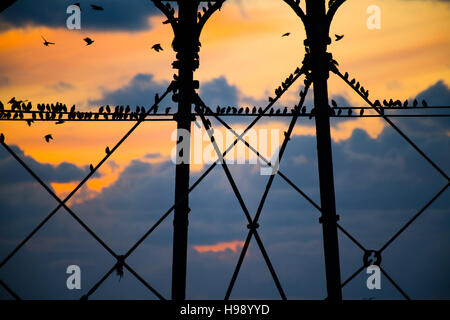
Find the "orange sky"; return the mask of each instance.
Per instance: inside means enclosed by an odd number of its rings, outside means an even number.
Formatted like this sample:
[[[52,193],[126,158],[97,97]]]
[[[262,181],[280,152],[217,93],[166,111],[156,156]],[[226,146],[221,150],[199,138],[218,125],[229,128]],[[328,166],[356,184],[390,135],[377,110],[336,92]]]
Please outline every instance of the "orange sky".
[[[175,54],[170,50],[172,32],[169,26],[161,24],[163,18],[152,18],[153,29],[139,32],[90,32],[89,36],[95,39],[94,45],[86,48],[80,40],[85,35],[84,31],[71,31],[64,28],[29,27],[0,33],[0,72],[10,82],[0,87],[0,100],[5,103],[12,96],[37,102],[62,100],[68,105],[76,104],[86,109],[87,101],[100,98],[104,89],[114,90],[125,85],[138,73],[153,73],[156,81],[169,81],[173,72],[170,66]],[[339,62],[343,71],[347,71],[370,89],[372,99],[390,97],[409,98],[441,79],[450,83],[450,66],[448,58],[450,53],[450,6],[444,2],[389,0],[349,0],[336,16],[331,32],[345,35],[344,40],[330,45],[330,50]],[[245,0],[240,7],[236,1],[231,1],[207,23],[202,36],[201,65],[195,78],[205,82],[224,75],[229,83],[238,87],[242,96],[264,100],[283,79],[293,71],[302,59],[304,54],[302,43],[305,35],[299,20],[287,5],[280,1],[264,0]],[[103,158],[105,145],[113,146],[132,125],[131,123],[76,123],[68,123],[61,126],[39,123],[28,128],[25,123],[12,123],[0,122],[1,130],[7,138],[8,143],[17,145],[38,161],[55,164],[66,161],[81,165],[95,164]],[[107,166],[101,170],[105,178],[90,181],[88,187],[97,191],[113,182],[123,168],[133,159],[144,159],[146,153],[160,153],[160,157],[150,161],[168,160],[174,143],[169,139],[175,124],[159,123],[144,123],[111,158],[120,167],[114,172]],[[385,126],[379,119],[362,119],[357,121],[343,122],[332,132],[335,141],[347,140],[355,128],[366,130],[371,137],[376,138]],[[373,4],[379,5],[382,10],[382,30],[368,30],[366,26],[366,8]],[[330,95],[340,94],[356,105],[362,105],[362,101],[352,94],[338,78],[331,76],[329,86]],[[314,135],[313,127],[299,124],[293,132],[297,135]],[[70,83],[73,87],[59,93],[50,87],[59,81]],[[42,45],[41,34],[58,44],[48,48]],[[159,41],[166,50],[157,54],[149,49]],[[44,143],[42,137],[50,131],[56,139],[50,144]],[[72,185],[52,184],[61,195]],[[283,101],[295,101],[297,84]],[[279,128],[281,123],[275,121],[264,127]],[[284,32],[292,32],[289,37],[280,37]]]

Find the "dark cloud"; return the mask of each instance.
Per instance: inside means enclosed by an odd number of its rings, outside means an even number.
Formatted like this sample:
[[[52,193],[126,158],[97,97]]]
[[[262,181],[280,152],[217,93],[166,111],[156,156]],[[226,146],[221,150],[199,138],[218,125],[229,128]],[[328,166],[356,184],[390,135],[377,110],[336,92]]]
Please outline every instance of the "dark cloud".
[[[215,110],[217,106],[238,106],[238,96],[239,92],[237,87],[229,84],[224,76],[221,76],[210,81],[202,83],[199,93],[204,102],[214,110]]]
[[[442,80],[440,80],[425,90],[418,94],[416,98],[420,101],[424,98],[430,105],[441,106],[450,105],[450,87]]]
[[[147,74],[141,73],[135,75],[128,84],[121,88],[113,90],[104,90],[100,99],[88,101],[90,105],[101,105],[106,104],[117,105],[144,106],[148,107],[154,104],[155,98],[155,94],[157,93],[161,95],[167,88],[170,84],[167,82],[155,82],[153,74]],[[160,104],[164,107],[171,103],[170,95]]]
[[[15,146],[10,146],[26,164],[43,180],[47,182],[68,182],[83,179],[88,173],[88,169],[78,167],[70,163],[64,162],[58,165],[54,165],[41,163],[33,159],[32,157],[24,155],[22,150]],[[16,160],[2,147],[0,150],[0,184],[4,186],[14,183],[18,183],[30,181],[34,181],[34,179],[25,169],[21,168]]]
[[[117,105],[127,105],[134,106],[139,105],[150,106],[154,103],[154,99],[156,92],[160,95],[165,91],[170,83],[164,81],[160,82],[155,82],[153,74],[141,73],[135,75],[126,85],[120,88],[112,90],[103,90],[102,98],[94,100],[90,100],[88,104],[95,105],[102,105],[106,104]],[[202,83],[200,90],[199,95],[208,106],[213,106],[214,111],[217,105],[229,105],[236,106],[238,103],[238,89],[234,86],[229,84],[224,76]],[[161,104],[162,109],[172,105],[172,111],[176,111],[175,103],[171,99],[170,93]]]
[[[114,0],[100,0],[95,3],[104,7],[104,11],[95,11],[90,8],[91,2],[86,0],[80,0],[81,8],[81,26],[82,30],[112,30],[116,31],[125,30],[131,31],[144,30],[150,28],[148,17],[160,14],[151,1],[132,0],[128,1]],[[40,1],[26,0],[19,0],[1,14],[0,19],[0,30],[4,30],[16,27],[35,26],[44,26],[60,28],[66,28],[66,21],[69,16],[66,12],[68,6],[74,3],[74,1],[64,0],[44,0]]]

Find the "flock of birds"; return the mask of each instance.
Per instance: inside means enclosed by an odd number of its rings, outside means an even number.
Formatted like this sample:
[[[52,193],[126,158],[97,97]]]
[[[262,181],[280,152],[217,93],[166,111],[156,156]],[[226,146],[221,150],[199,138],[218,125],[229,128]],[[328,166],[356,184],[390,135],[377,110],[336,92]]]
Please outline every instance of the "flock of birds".
[[[416,99],[413,100],[411,105],[409,100],[402,101],[398,99],[396,100],[390,99],[388,100],[384,99],[383,101],[377,100],[372,104],[383,116],[384,114],[384,108],[392,108],[396,109],[403,108],[415,108],[419,107],[419,101]],[[369,99],[369,90],[367,90],[354,78],[350,80],[348,72],[343,75],[339,73],[350,86],[357,92],[366,100],[370,103]],[[428,108],[428,104],[424,98],[421,102],[421,107]],[[333,109],[337,108],[336,102],[332,100]],[[348,107],[348,115],[352,115],[352,109]],[[364,113],[364,109],[360,109],[360,115],[362,116]],[[338,116],[341,115],[342,111],[340,108],[337,113]],[[334,110],[333,111],[333,115],[335,115]]]
[[[8,111],[0,100],[0,119],[13,120],[25,120],[30,127],[35,120],[57,121],[54,124],[62,124],[66,121],[81,120],[97,120],[101,119],[108,120],[143,120],[149,115],[163,115],[170,116],[171,107],[166,107],[164,113],[158,113],[158,107],[159,97],[157,93],[155,96],[155,104],[147,110],[144,106],[138,106],[133,110],[129,105],[125,106],[122,105],[113,107],[108,105],[104,106],[100,106],[97,112],[87,111],[78,111],[74,104],[70,109],[64,104],[58,102],[55,104],[37,104],[36,110],[28,100],[17,100],[14,96],[8,103],[12,107]],[[262,107],[239,107],[231,106],[223,107],[217,106],[215,112],[208,108],[205,115],[260,115],[264,114],[268,116],[297,115],[309,116],[310,120],[315,114],[315,108],[312,108],[308,114],[306,105],[301,107],[296,106],[289,110],[288,107],[280,108],[273,108],[272,106],[266,114]],[[410,107],[409,101],[389,100],[385,99],[381,102],[377,99],[373,105],[380,108],[414,108],[419,107],[419,102],[416,98]],[[359,109],[359,116],[363,116],[365,108],[339,107],[336,101],[332,99],[329,107],[331,116],[342,116],[344,111],[347,110],[347,116],[353,116],[354,109]],[[289,76],[284,83],[276,91],[277,95],[281,95],[283,90],[287,88],[289,82],[294,80]],[[47,143],[54,139],[51,134],[47,134],[44,138]],[[428,107],[427,101],[422,100],[422,107]],[[25,119],[24,114],[31,114],[31,118]],[[269,97],[270,104],[274,102],[273,98]],[[305,94],[302,90],[301,95]]]
[[[11,110],[6,110],[0,100],[0,119],[22,119],[26,121],[29,126],[37,119],[44,120],[55,120],[57,124],[61,124],[68,120],[99,120],[100,117],[106,120],[143,120],[148,114],[159,115],[170,115],[171,108],[167,107],[164,113],[158,114],[158,104],[159,98],[157,94],[155,97],[155,104],[148,111],[142,106],[138,106],[133,110],[129,106],[121,106],[111,107],[108,105],[99,107],[98,112],[87,112],[77,111],[75,105],[69,109],[66,105],[58,102],[55,104],[37,104],[37,110],[32,110],[31,101],[26,104],[27,100],[16,100],[14,97],[7,103],[11,104]],[[252,107],[234,107],[230,106],[224,107],[216,106],[215,115],[251,115],[264,114],[263,108]],[[271,107],[266,115],[270,116],[298,114],[308,115],[306,105],[300,108],[296,106],[290,110],[286,107],[281,109]],[[384,108],[392,108],[409,107],[409,100],[403,101],[390,99],[389,101],[385,99],[381,102],[377,99],[373,105],[381,110]],[[338,107],[336,100],[331,100],[330,115],[335,116],[341,116],[345,109],[347,111],[347,115],[352,117],[354,108],[344,107]],[[294,74],[301,73],[298,67],[297,70],[287,78],[275,91],[277,99],[284,93],[294,80]],[[354,79],[349,80],[349,74],[345,73],[344,78],[357,92],[368,100],[369,92]],[[163,51],[161,44],[157,43],[152,46],[152,49],[157,52]],[[91,9],[97,11],[104,11],[103,7],[94,4],[90,4]],[[42,36],[44,46],[56,45],[55,43],[47,40]],[[87,36],[84,40],[87,46],[91,45],[95,42]],[[47,143],[54,139],[51,134],[47,134],[44,138]],[[335,34],[335,41],[339,41],[343,39],[344,35]],[[310,120],[315,115],[315,108],[312,108],[309,113]],[[31,119],[24,119],[24,113],[31,113]],[[412,106],[417,107],[420,103],[414,99]],[[287,37],[292,34],[286,31],[281,37]],[[272,105],[276,99],[269,96],[269,101]],[[364,108],[361,108],[359,112],[360,117],[364,115]],[[428,106],[424,99],[422,103],[423,108]],[[207,114],[215,114],[212,110],[208,109]],[[81,9],[81,5],[78,3],[73,4],[77,6]],[[109,153],[108,146],[105,152]],[[64,120],[64,115],[68,116]],[[164,24],[169,23],[165,20]]]
[[[96,4],[91,4],[90,6],[92,10],[97,11],[104,11],[104,9],[102,6],[94,5]],[[88,46],[92,45],[95,41],[89,37],[86,37],[83,39],[86,44],[86,46]],[[47,47],[49,47],[50,45],[54,45],[57,43],[46,40],[41,34],[42,39],[44,40],[43,45]],[[162,51],[163,49],[159,43],[152,46],[152,49],[158,52]],[[72,5],[74,5],[79,7],[81,12],[81,7],[80,3],[76,3]]]

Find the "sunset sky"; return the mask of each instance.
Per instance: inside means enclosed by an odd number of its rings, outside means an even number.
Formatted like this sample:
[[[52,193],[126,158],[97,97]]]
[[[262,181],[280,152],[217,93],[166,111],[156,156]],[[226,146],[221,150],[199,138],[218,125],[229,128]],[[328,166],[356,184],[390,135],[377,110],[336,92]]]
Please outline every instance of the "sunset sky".
[[[12,97],[37,103],[64,103],[85,110],[96,110],[102,105],[152,106],[155,93],[163,94],[175,71],[170,67],[176,55],[171,48],[172,30],[150,1],[95,0],[105,11],[94,11],[89,8],[90,1],[81,0],[81,30],[68,30],[66,8],[73,2],[64,0],[20,0],[0,14],[0,100],[5,105]],[[330,34],[344,34],[344,38],[329,47],[342,72],[346,71],[370,90],[372,100],[425,98],[432,105],[450,105],[450,2],[434,0],[348,0],[337,13]],[[380,246],[442,187],[445,181],[380,118],[332,120],[338,210],[343,224],[374,248]],[[228,0],[206,25],[201,38],[200,67],[194,77],[200,81],[199,95],[210,105],[265,106],[274,89],[303,61],[305,32],[300,20],[282,0]],[[70,203],[74,210],[120,252],[125,251],[173,204],[174,167],[170,160],[175,122],[144,122]],[[188,287],[188,297],[222,299],[246,235],[246,219],[218,166],[214,172],[192,196],[191,212]],[[29,127],[26,123],[0,121],[0,129],[8,144],[29,163],[60,196],[68,194],[88,172],[89,165],[98,163],[104,156],[105,146],[113,147],[134,123],[114,123],[72,122],[59,125],[38,122]],[[77,239],[90,237],[61,209],[49,226],[36,235],[18,256],[0,270],[0,276],[26,298],[75,298],[82,294],[65,289],[65,266],[78,263],[85,271],[84,290],[90,288],[114,263],[113,259],[90,239],[77,243]],[[277,177],[261,222],[261,232],[292,298],[325,298],[321,231],[317,212]],[[450,278],[446,273],[450,267],[450,194],[447,190],[430,210],[430,215],[405,236],[386,262],[396,277],[416,298],[450,298]],[[0,260],[55,207],[55,201],[2,149],[0,153]],[[282,169],[319,202],[313,120],[298,120]],[[174,217],[170,216],[155,237],[130,257],[130,263],[145,274],[166,296],[170,297],[171,225]],[[449,174],[450,170],[450,123],[447,119],[395,119],[396,123]],[[236,298],[278,298],[257,248],[252,244],[242,282],[236,285]],[[232,169],[252,209],[256,210],[267,177],[259,176],[257,165],[234,165]],[[96,298],[153,298],[129,273],[118,283],[113,275]],[[332,73],[329,82],[329,96],[344,106],[365,106],[363,101]],[[343,280],[360,266],[360,252],[341,235]],[[377,293],[366,291],[363,273],[358,283],[343,293],[349,298],[362,298],[377,295],[381,298],[400,298],[392,287]],[[370,4],[381,8],[381,30],[369,30],[366,24]],[[303,84],[302,78],[281,99],[279,106],[292,108],[298,101],[298,93]],[[274,119],[261,122],[256,128],[287,130],[287,121]],[[430,273],[431,265],[419,264],[414,256],[420,255],[438,268],[429,282],[421,275]],[[198,164],[192,167],[191,184],[206,166]],[[243,130],[250,119],[234,120],[232,127]],[[411,274],[402,273],[401,261],[408,261]],[[202,274],[214,280],[202,288]],[[158,42],[165,49],[158,53],[150,48]],[[55,139],[46,144],[43,136],[50,132]],[[176,106],[169,95],[162,106]],[[35,259],[36,272],[26,263],[27,259]],[[46,48],[41,37],[57,44]],[[85,46],[85,36],[96,41],[90,46]],[[422,278],[416,283],[408,282],[409,277]],[[9,297],[1,287],[0,298]],[[312,107],[310,95],[306,104]]]

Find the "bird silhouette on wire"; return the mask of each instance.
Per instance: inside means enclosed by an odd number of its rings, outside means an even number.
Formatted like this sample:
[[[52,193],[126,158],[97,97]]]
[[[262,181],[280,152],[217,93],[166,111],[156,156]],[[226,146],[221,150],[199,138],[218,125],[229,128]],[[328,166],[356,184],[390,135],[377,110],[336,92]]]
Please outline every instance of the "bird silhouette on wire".
[[[105,152],[108,156],[111,152],[108,146],[107,146],[105,150]]]
[[[55,43],[54,42],[50,42],[46,40],[43,36],[41,36],[44,41],[43,45],[44,43],[44,47],[45,46],[49,47],[49,45],[55,45]]]
[[[162,46],[158,43],[154,45],[153,44],[152,49],[155,50],[157,52],[163,51],[163,50]]]
[[[53,140],[53,138],[51,134],[46,134],[44,138],[47,143],[51,142],[49,141],[52,140]]]
[[[86,43],[86,46],[88,46],[92,44],[93,42],[94,44],[94,40],[90,39],[92,38],[87,37],[83,39]]]

